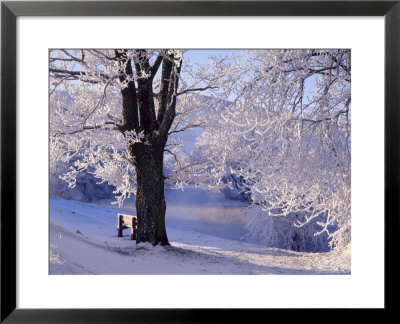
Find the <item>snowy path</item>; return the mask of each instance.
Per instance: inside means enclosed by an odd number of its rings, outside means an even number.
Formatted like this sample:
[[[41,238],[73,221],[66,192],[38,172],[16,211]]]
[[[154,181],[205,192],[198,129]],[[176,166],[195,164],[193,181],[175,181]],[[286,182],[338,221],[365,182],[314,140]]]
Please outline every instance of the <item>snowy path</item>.
[[[128,233],[122,238],[116,237],[116,212],[114,208],[66,200],[60,198],[50,197],[50,274],[57,274],[350,274],[350,251],[339,253],[302,253],[270,248],[255,244],[246,243],[188,230],[183,230],[173,226],[167,226],[168,235],[171,243],[171,247],[153,247],[148,244],[137,244],[129,239]]]

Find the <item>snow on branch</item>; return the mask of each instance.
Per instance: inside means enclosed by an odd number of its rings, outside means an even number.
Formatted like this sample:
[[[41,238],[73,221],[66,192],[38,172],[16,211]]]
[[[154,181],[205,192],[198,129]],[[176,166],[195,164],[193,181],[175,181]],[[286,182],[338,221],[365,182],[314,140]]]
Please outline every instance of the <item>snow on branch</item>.
[[[243,179],[250,191],[252,203],[248,213],[247,236],[260,238],[267,244],[288,247],[297,244],[300,249],[318,249],[324,240],[329,242],[331,248],[342,246],[350,241],[350,231],[351,197],[350,192],[351,140],[350,136],[351,108],[351,73],[350,50],[259,50],[249,52],[222,68],[221,74],[225,75],[221,100],[228,95],[235,99],[221,111],[218,118],[208,122],[201,139],[196,148],[196,155],[208,161],[205,168],[197,170],[198,177],[188,176],[194,182],[202,182],[215,188],[222,188],[221,179]]]

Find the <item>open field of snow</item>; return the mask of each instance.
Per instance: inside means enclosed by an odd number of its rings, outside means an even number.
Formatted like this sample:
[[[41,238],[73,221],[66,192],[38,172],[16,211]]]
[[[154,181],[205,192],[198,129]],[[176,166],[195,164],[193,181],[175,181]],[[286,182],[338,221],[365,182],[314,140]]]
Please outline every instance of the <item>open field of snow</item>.
[[[167,195],[167,231],[171,247],[154,247],[149,244],[138,244],[129,239],[129,230],[125,230],[123,238],[118,238],[116,227],[118,209],[106,206],[85,203],[54,197],[50,197],[50,244],[49,248],[50,274],[224,274],[350,274],[350,247],[346,251],[327,253],[304,253],[272,248],[240,241],[243,214],[241,212],[243,204],[224,199],[217,193],[200,192],[193,190]],[[134,205],[126,201],[126,207],[119,210],[134,215]]]

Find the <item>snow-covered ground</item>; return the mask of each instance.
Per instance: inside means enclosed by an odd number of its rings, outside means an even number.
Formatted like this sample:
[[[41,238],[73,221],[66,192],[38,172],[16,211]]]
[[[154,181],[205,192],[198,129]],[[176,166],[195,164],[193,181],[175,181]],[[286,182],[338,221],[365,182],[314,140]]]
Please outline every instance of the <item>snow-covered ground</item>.
[[[262,245],[239,241],[243,233],[244,216],[242,203],[225,199],[220,192],[208,192],[193,188],[189,188],[184,191],[166,191],[167,209],[166,221],[170,247],[154,247],[149,244],[137,244],[129,239],[129,230],[125,230],[123,238],[117,238],[117,213],[121,211],[130,214],[135,214],[134,204],[132,200],[126,202],[123,208],[110,207],[107,200],[96,204],[84,203],[50,196],[50,274],[225,274],[350,274],[350,246],[345,251],[326,253],[304,253],[266,247]]]

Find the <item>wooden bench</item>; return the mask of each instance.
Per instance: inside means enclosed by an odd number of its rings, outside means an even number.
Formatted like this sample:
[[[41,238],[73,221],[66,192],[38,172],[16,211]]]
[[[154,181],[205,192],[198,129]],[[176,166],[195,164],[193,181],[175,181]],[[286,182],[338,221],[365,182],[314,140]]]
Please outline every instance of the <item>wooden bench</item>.
[[[137,222],[137,217],[135,216],[128,215],[122,214],[118,214],[118,221],[117,225],[118,237],[122,237],[122,232],[124,229],[131,228],[131,240],[136,240]]]

